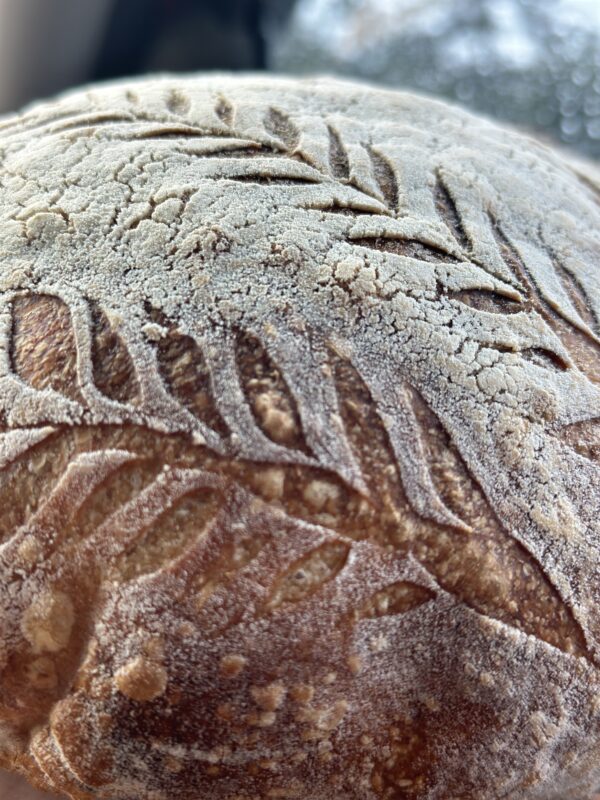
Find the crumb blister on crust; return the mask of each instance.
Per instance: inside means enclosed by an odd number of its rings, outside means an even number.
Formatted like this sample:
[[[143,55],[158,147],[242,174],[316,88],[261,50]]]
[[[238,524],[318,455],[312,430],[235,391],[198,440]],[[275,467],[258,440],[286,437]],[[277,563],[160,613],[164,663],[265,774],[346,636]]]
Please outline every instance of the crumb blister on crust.
[[[301,800],[472,800],[583,797],[600,781],[599,687],[600,349],[599,190],[542,145],[434,101],[326,79],[299,81],[251,76],[165,77],[78,91],[0,121],[0,499],[0,762],[75,800],[160,800],[297,798]]]

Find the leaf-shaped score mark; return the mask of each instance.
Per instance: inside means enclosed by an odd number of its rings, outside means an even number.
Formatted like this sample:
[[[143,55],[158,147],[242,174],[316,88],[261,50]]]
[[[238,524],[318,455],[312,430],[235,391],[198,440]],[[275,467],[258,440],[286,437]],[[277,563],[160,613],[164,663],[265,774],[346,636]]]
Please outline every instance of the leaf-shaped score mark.
[[[92,341],[92,360],[94,372],[94,382],[98,389],[110,398],[118,401],[135,403],[139,400],[140,390],[133,363],[124,343],[112,327],[106,314],[97,303],[91,303],[91,312],[93,336]]]
[[[18,297],[13,303],[13,322],[10,352],[12,368],[19,377],[36,390],[52,389],[76,401],[82,401],[77,378],[77,352],[70,311],[67,305],[58,297],[40,294],[33,294],[28,296]]]
[[[559,438],[581,455],[593,461],[600,462],[600,418],[585,420],[567,425],[560,431]]]
[[[76,339],[71,313],[66,303],[58,297],[44,294],[32,294],[15,298],[12,311],[12,333],[10,347],[11,365],[16,375],[33,388],[39,390],[52,389],[73,400],[83,403],[77,367],[78,355]],[[97,303],[92,302],[90,306],[91,326],[91,355],[94,381],[97,388],[109,398],[122,402],[135,403],[139,401],[139,387],[132,359],[124,343],[112,327],[106,314]]]
[[[399,193],[397,180],[392,167],[386,159],[371,148],[369,148],[369,155],[371,159],[374,175],[387,206],[394,212],[397,210]]]
[[[158,572],[162,568],[172,564],[198,541],[212,518],[216,515],[218,508],[218,495],[210,489],[204,488],[181,498],[159,517],[129,551],[116,559],[113,573],[121,580],[131,580],[147,574]]]
[[[37,509],[39,505],[58,481],[66,468],[72,453],[73,444],[71,435],[63,436],[58,445],[59,433],[52,432],[22,452],[0,470],[0,505],[2,512],[0,519],[0,543],[9,539],[14,533]],[[13,434],[9,432],[0,437],[0,441],[3,447],[5,440]]]
[[[304,438],[300,417],[296,402],[279,369],[257,338],[249,333],[239,332],[236,342],[236,356],[241,384],[257,424],[269,439],[277,443],[309,453],[310,450]]]
[[[446,296],[450,299],[457,301],[477,311],[504,315],[525,312],[530,308],[530,303],[522,303],[494,291],[486,290],[462,290],[455,292],[448,292]],[[566,371],[570,366],[561,356],[547,348],[533,347],[517,350],[498,344],[494,346],[498,351],[518,353],[525,360],[545,368],[562,371]]]
[[[205,554],[200,566],[194,574],[189,585],[189,594],[195,596],[194,605],[197,611],[201,611],[211,596],[220,588],[227,585],[247,566],[255,560],[270,541],[272,534],[264,530],[249,529],[244,527],[243,532],[235,528],[233,537],[227,538],[211,553]]]
[[[353,616],[355,620],[388,616],[405,613],[414,609],[435,598],[435,594],[432,590],[409,581],[399,581],[384,588],[373,594],[365,604],[354,612]]]
[[[93,535],[96,530],[116,508],[126,505],[155,480],[162,468],[162,464],[158,459],[136,458],[132,455],[132,459],[124,463],[108,475],[80,507],[74,517],[73,524],[73,535],[79,540],[84,540]]]
[[[343,181],[347,181],[349,177],[350,172],[348,156],[343,146],[340,135],[330,126],[328,126],[329,146],[329,162],[331,173],[334,178]]]
[[[271,611],[285,604],[299,602],[315,595],[323,585],[334,579],[344,567],[350,550],[349,546],[341,542],[329,542],[313,550],[291,565],[289,569],[275,584],[270,597],[265,606],[265,611]]]
[[[433,263],[443,262],[452,264],[457,263],[457,258],[434,245],[419,240],[376,236],[372,237],[349,238],[350,244],[368,248],[375,251],[395,254]]]
[[[265,117],[264,122],[265,128],[270,134],[284,143],[288,151],[292,153],[298,145],[300,138],[300,132],[286,115],[275,108],[271,108]]]
[[[229,431],[218,409],[214,399],[210,375],[203,353],[199,345],[192,337],[179,333],[172,322],[160,311],[147,306],[146,310],[151,320],[168,329],[168,335],[157,343],[157,355],[160,372],[169,390],[178,401],[203,423],[223,437],[227,436]]]
[[[192,475],[201,472],[193,468],[203,464],[202,452],[192,448],[187,437],[158,434],[140,426],[109,426],[61,428],[23,450],[0,471],[0,500],[14,494],[14,500],[7,501],[0,528],[0,542],[23,532],[22,526],[27,526],[37,518],[36,530],[49,529],[51,512],[58,515],[60,534],[55,543],[61,549],[68,547],[80,548],[94,537],[116,511],[146,500],[151,487],[165,482],[165,475],[172,475],[173,505],[165,505],[165,518],[140,531],[141,540],[146,542],[149,553],[154,553],[156,538],[172,539],[172,544],[194,539],[194,531],[201,532],[207,504],[203,501],[193,509],[178,499],[183,483],[176,475],[187,470],[167,470],[167,465],[173,464],[191,467],[187,471]],[[69,489],[67,485],[80,473],[82,477],[89,474],[88,484]],[[124,563],[131,575],[140,572]],[[126,458],[114,458],[117,453],[128,453]],[[67,490],[68,503],[60,499]],[[166,504],[172,496],[165,491]],[[90,479],[95,473],[99,476],[98,481]],[[153,554],[148,562],[157,562]],[[136,563],[142,560],[136,556]]]
[[[563,372],[568,370],[569,366],[557,353],[545,348],[528,348],[519,351],[522,358],[531,363],[542,368]]]
[[[568,271],[561,266],[557,259],[542,251],[539,255],[551,268],[554,280],[549,282],[544,281],[532,274],[531,269],[505,234],[497,220],[490,214],[489,219],[492,232],[499,252],[506,265],[515,276],[525,291],[524,310],[534,310],[545,320],[553,331],[561,340],[576,366],[592,381],[600,383],[600,347],[595,339],[573,322],[574,314],[578,316],[580,323],[587,325],[592,332],[597,332],[597,321],[591,311],[590,304],[583,288]],[[571,304],[571,311],[565,308],[565,304]]]
[[[217,99],[214,110],[217,117],[226,125],[230,127],[233,123],[235,114],[235,110],[231,103],[224,96],[220,95]]]
[[[490,313],[507,314],[518,313],[525,310],[525,306],[513,299],[502,295],[496,292],[487,290],[476,289],[472,290],[464,290],[453,292],[448,292],[447,295],[450,299],[455,300],[476,310],[483,311]]]
[[[438,213],[449,229],[459,245],[463,250],[468,251],[471,245],[455,202],[440,173],[436,177],[436,184],[434,192],[434,202]]]
[[[451,517],[462,519],[469,526],[466,531],[425,516],[415,506],[403,479],[385,424],[367,384],[351,363],[332,354],[331,360],[337,382],[342,415],[350,441],[363,467],[375,509],[373,516],[363,527],[363,537],[414,556],[430,573],[442,588],[476,611],[531,634],[567,652],[588,657],[583,633],[574,617],[535,559],[505,528],[492,509],[482,488],[477,482],[441,422],[418,392],[407,384],[403,399],[409,401],[405,409],[398,407],[395,414],[412,416],[414,425],[404,424],[404,445],[427,471],[430,483]]]

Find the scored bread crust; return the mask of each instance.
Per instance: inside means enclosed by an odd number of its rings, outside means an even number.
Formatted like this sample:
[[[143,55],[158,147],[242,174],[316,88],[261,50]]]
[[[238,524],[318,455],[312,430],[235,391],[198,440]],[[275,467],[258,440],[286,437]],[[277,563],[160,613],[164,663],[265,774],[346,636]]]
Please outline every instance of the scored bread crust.
[[[307,800],[586,798],[600,781],[599,623],[600,415],[600,193],[595,179],[542,145],[438,102],[340,81],[220,76],[158,78],[89,87],[0,122],[0,413],[0,764],[75,800],[254,800],[279,797]]]

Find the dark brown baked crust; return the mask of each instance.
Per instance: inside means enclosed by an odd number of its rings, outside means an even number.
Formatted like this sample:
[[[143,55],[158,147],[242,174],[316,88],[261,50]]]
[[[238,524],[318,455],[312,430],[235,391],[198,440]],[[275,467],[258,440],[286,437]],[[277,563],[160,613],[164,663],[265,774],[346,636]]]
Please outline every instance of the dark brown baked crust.
[[[430,195],[437,228],[418,204],[412,224],[403,218],[399,162],[379,144],[354,143],[339,109],[328,124],[328,203],[303,182],[317,151],[301,111],[303,84],[291,110],[277,110],[287,94],[267,81],[260,91],[225,83],[222,91],[197,79],[185,91],[160,82],[146,84],[147,109],[121,121],[119,103],[136,104],[137,88],[119,87],[91,102],[94,112],[41,110],[2,133],[16,165],[5,165],[7,205],[23,239],[5,276],[6,360],[0,458],[0,763],[77,800],[183,800],[473,798],[559,797],[567,787],[585,793],[596,781],[598,624],[596,598],[583,597],[597,573],[599,354],[594,275],[553,252],[554,270],[536,279],[532,240],[511,236],[497,213],[439,170]],[[157,97],[166,103],[160,125],[127,133],[112,180],[130,191],[102,238],[111,241],[108,262],[83,275],[71,251],[89,256],[90,225],[107,203],[100,183],[80,188],[95,159],[104,168],[124,126],[149,124]],[[181,151],[186,140],[217,138],[217,129],[169,119],[215,98],[214,117],[224,128],[205,160],[221,182],[228,220],[218,225],[200,202],[184,217],[207,176],[193,178],[198,152]],[[77,155],[64,175],[84,211],[66,213],[57,199],[41,210],[21,180],[41,186],[35,160],[38,147]],[[593,219],[598,211],[568,167],[530,148],[531,178],[545,188],[546,170],[573,184],[569,200]],[[348,110],[355,90],[314,86],[313,128],[334,93]],[[431,111],[457,126],[458,112],[405,98],[415,125]],[[266,240],[271,285],[243,269]],[[271,215],[284,203],[302,215],[270,235]],[[185,269],[191,284],[174,299],[163,292],[173,271]],[[253,185],[236,207],[234,181],[217,173],[237,160],[238,180]],[[499,161],[512,136],[481,124]],[[258,113],[272,150],[247,138]],[[421,235],[385,230],[391,222],[424,227]],[[250,98],[234,112],[225,90]],[[411,285],[416,269],[430,275],[430,285]],[[318,253],[320,229],[328,232],[327,256]],[[373,192],[358,167],[367,158]],[[408,157],[418,180],[419,156],[415,149]],[[557,222],[556,242],[571,234]],[[129,284],[135,269],[146,277]]]

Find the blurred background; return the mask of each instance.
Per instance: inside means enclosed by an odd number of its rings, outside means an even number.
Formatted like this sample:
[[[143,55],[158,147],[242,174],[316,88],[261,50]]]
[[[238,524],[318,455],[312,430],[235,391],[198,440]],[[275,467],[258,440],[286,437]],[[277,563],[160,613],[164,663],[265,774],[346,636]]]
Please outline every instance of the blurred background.
[[[36,99],[86,82],[151,72],[210,70],[265,70],[296,74],[331,73],[439,96],[516,125],[549,141],[556,141],[589,158],[600,159],[600,0],[0,0],[0,113],[11,112]],[[17,778],[0,772],[0,800],[35,800],[43,797]]]
[[[600,158],[600,0],[0,0],[0,112],[15,110],[31,100],[84,82],[149,72],[215,69],[238,70],[268,70],[293,73],[335,73],[441,96],[563,143],[589,157]]]

